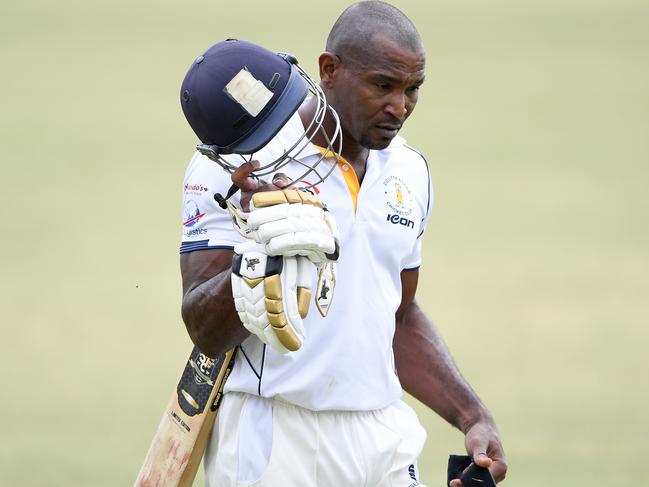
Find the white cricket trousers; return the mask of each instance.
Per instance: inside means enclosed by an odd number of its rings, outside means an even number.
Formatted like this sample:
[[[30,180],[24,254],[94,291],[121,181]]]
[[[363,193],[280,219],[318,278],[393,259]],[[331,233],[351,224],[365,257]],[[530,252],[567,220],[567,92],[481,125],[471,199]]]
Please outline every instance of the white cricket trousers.
[[[278,399],[268,399],[243,393],[231,392],[224,396],[216,424],[205,455],[206,487],[420,487],[417,459],[424,445],[426,434],[412,409],[402,401],[380,410],[366,411],[311,411]]]

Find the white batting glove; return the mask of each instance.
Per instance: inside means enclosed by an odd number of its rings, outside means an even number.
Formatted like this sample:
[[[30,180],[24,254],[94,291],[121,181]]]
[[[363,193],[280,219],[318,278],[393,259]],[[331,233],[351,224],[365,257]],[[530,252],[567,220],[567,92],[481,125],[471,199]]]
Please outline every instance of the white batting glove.
[[[248,241],[235,246],[235,253],[232,266],[232,289],[236,309],[244,327],[278,352],[285,354],[300,349],[305,337],[305,331],[302,319],[307,315],[311,297],[311,282],[313,265],[308,258],[301,256],[268,255],[264,244]]]
[[[250,211],[246,216],[246,223],[250,232],[247,236],[254,239],[258,243],[263,244],[268,255],[280,255],[289,256],[298,255],[308,257],[314,264],[319,265],[326,261],[336,261],[339,253],[339,232],[334,217],[326,209],[322,202],[307,192],[293,189],[256,193],[251,197]]]

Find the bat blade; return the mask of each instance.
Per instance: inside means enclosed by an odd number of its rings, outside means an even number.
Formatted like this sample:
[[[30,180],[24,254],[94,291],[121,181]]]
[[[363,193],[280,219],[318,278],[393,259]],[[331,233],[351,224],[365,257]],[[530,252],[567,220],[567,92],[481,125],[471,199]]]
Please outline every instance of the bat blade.
[[[234,364],[235,349],[230,350],[220,357],[213,359],[205,356],[195,346],[187,362],[180,380],[163,415],[134,485],[136,487],[191,487],[212,429],[222,397],[224,385]]]

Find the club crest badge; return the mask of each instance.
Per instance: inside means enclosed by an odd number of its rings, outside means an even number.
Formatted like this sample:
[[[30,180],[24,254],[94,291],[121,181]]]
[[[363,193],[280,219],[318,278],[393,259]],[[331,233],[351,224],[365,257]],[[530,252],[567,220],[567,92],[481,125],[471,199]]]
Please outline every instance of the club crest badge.
[[[387,205],[392,212],[402,217],[407,217],[413,212],[413,199],[412,194],[409,188],[403,180],[397,176],[390,176],[383,181],[384,191]]]

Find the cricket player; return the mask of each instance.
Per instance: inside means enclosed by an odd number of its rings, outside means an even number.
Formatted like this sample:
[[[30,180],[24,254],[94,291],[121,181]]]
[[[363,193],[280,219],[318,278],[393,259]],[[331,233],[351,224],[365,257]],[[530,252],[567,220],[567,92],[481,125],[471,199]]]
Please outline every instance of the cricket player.
[[[207,356],[218,356],[237,345],[237,361],[227,382],[219,416],[205,458],[207,484],[212,487],[339,487],[343,486],[406,487],[421,485],[417,461],[427,436],[413,411],[402,399],[404,389],[464,433],[466,449],[476,465],[488,468],[497,482],[504,479],[507,468],[499,434],[491,414],[459,373],[438,333],[414,299],[418,281],[423,235],[431,212],[433,195],[427,161],[397,134],[414,109],[424,80],[425,52],[415,25],[399,9],[378,0],[353,3],[335,22],[319,60],[320,87],[329,105],[339,114],[341,150],[330,151],[332,141],[318,132],[291,163],[264,179],[254,175],[264,163],[284,154],[302,134],[317,110],[317,97],[308,98],[252,160],[235,164],[232,175],[198,151],[191,160],[184,179],[184,225],[180,259],[184,294],[181,312],[191,339]],[[279,73],[265,86],[256,79],[252,68],[236,71],[225,91],[253,117],[269,103],[273,83],[282,78]],[[259,305],[263,320],[277,304],[270,295],[272,273],[282,276],[280,293],[287,319],[279,325],[257,322]],[[233,183],[240,190],[227,200],[253,228],[254,242],[237,231],[237,214],[223,208],[213,195],[225,195]],[[317,308],[292,310],[286,298],[305,289],[314,292]],[[196,133],[210,123],[199,113],[187,115]],[[303,170],[322,160],[329,171],[327,178]],[[298,179],[308,188],[309,198],[286,189]],[[265,286],[261,302],[250,296],[260,281]],[[327,112],[323,124],[333,128],[336,117]],[[233,124],[234,132],[250,120],[244,117]],[[231,41],[245,57],[248,46]],[[191,103],[192,92],[184,91],[185,101]],[[453,479],[450,486],[461,487],[461,479]]]

